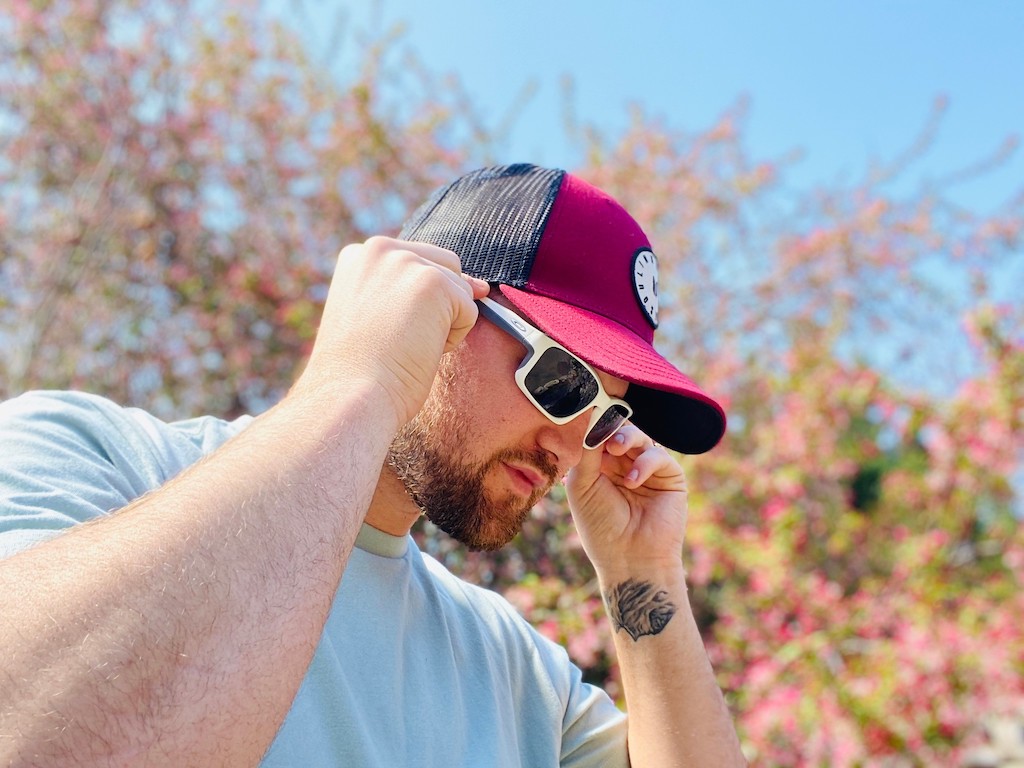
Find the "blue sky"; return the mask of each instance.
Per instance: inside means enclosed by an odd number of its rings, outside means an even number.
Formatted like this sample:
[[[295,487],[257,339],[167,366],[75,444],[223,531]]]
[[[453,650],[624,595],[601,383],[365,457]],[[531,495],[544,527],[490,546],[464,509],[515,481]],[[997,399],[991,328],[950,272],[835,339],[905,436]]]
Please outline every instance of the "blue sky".
[[[575,81],[575,109],[579,117],[613,134],[625,124],[628,104],[637,103],[675,128],[700,131],[743,96],[748,100],[747,145],[756,160],[772,159],[795,149],[803,152],[790,177],[798,183],[857,178],[869,161],[893,159],[919,134],[937,96],[946,96],[950,103],[931,152],[909,169],[912,179],[939,178],[992,154],[1009,135],[1024,136],[1024,2],[889,1],[885,2],[714,2],[535,0],[497,3],[484,0],[359,0],[347,3],[309,3],[317,13],[331,14],[342,8],[352,28],[385,28],[402,21],[406,26],[405,40],[431,72],[456,74],[475,103],[498,124],[527,85],[535,86],[534,95],[516,115],[502,160],[526,160],[573,168],[579,157],[564,137],[562,80],[567,74]],[[958,200],[989,210],[1024,185],[1024,146],[1003,169],[957,188]]]
[[[858,2],[730,1],[608,0],[352,0],[306,0],[325,25],[340,12],[346,16],[350,30],[383,30],[404,23],[404,40],[431,73],[456,75],[472,100],[496,127],[506,118],[527,85],[536,91],[515,115],[501,161],[528,161],[573,169],[581,160],[563,130],[564,98],[561,82],[567,75],[574,81],[574,109],[580,120],[613,135],[626,125],[629,104],[637,104],[675,129],[700,132],[741,99],[747,100],[746,146],[754,160],[772,160],[800,150],[800,159],[787,170],[789,183],[799,186],[857,181],[870,163],[891,161],[906,150],[923,129],[937,97],[946,97],[947,109],[929,152],[910,165],[904,180],[910,185],[946,177],[991,156],[1012,136],[1022,143],[999,168],[951,189],[956,201],[979,212],[991,212],[1024,190],[1024,3],[1016,0],[862,0]],[[1004,286],[1010,295],[1018,295],[1015,277]],[[1020,263],[1008,274],[1021,275]],[[1016,486],[1024,488],[1024,470]]]

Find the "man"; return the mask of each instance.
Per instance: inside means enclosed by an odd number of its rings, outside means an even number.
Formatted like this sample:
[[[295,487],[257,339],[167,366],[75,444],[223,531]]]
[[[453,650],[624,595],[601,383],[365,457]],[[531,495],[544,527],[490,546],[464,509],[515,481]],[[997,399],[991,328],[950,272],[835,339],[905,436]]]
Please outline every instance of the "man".
[[[682,556],[687,490],[679,465],[652,438],[678,451],[703,452],[719,441],[725,425],[722,409],[650,346],[657,321],[657,262],[641,227],[609,196],[565,172],[517,165],[474,171],[434,195],[410,220],[399,239],[377,238],[342,250],[309,363],[289,394],[263,416],[227,423],[208,418],[172,424],[77,393],[32,393],[0,406],[0,764],[9,765],[338,766],[719,766],[743,764],[735,735],[688,606]],[[473,548],[499,548],[517,532],[530,507],[563,475],[573,515],[611,616],[629,713],[627,720],[601,691],[584,683],[562,649],[539,636],[497,595],[460,582],[410,544],[409,528],[421,512]]]

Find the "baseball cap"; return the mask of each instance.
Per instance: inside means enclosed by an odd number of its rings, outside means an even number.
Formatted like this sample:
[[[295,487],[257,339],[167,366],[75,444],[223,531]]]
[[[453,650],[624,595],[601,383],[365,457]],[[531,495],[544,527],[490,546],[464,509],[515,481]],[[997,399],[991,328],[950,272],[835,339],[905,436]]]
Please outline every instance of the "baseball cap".
[[[478,169],[437,190],[406,222],[399,238],[430,243],[457,253],[465,273],[499,285],[502,294],[528,320],[588,363],[630,383],[624,398],[634,410],[631,421],[658,443],[685,454],[700,454],[713,448],[725,433],[726,417],[722,407],[652,346],[658,322],[658,262],[649,241],[637,222],[608,194],[568,172],[523,163]]]

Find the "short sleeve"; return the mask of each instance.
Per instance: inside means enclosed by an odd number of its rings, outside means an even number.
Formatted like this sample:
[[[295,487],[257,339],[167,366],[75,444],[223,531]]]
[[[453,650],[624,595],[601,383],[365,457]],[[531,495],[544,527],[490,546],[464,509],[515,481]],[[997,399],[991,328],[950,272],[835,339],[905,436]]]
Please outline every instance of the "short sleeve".
[[[558,763],[561,768],[628,768],[627,731],[627,715],[619,709],[603,689],[583,681],[582,671],[570,658],[566,649],[542,634],[525,620],[504,597],[490,591],[473,588],[475,592],[492,605],[498,613],[504,614],[511,628],[506,637],[508,648],[523,643],[530,651],[522,654],[534,660],[526,677],[535,681],[537,690],[550,690],[561,704],[561,732],[558,748]]]
[[[629,763],[626,745],[627,719],[625,713],[619,710],[603,690],[582,681],[580,669],[570,663],[571,687],[563,725],[562,750],[560,765],[564,768],[627,768]]]
[[[121,407],[105,399],[82,392],[30,392],[0,404],[0,560],[49,539],[71,526],[117,510],[166,481],[242,429],[248,421],[225,422],[207,417],[168,424],[138,409]]]

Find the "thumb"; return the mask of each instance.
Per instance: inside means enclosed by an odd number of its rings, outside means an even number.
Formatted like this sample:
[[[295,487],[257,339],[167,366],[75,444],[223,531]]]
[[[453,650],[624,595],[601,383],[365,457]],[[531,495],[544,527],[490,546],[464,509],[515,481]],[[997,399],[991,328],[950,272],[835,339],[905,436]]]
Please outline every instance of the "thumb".
[[[601,478],[602,457],[605,451],[603,446],[593,450],[583,449],[580,461],[568,472],[565,482],[566,490],[570,497],[582,495]]]

